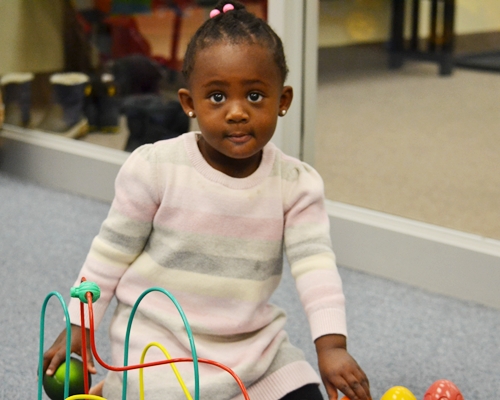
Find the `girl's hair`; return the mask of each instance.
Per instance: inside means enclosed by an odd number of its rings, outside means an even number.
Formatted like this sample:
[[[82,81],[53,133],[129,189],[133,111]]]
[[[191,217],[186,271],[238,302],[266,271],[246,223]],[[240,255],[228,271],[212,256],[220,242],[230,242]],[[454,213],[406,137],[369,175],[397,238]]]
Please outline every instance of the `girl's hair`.
[[[212,45],[223,42],[234,44],[246,43],[253,44],[258,44],[267,47],[271,53],[278,68],[282,79],[282,84],[286,79],[288,72],[282,41],[279,37],[265,21],[246,10],[245,6],[236,1],[219,1],[215,7],[221,13],[216,16],[207,20],[196,32],[189,42],[184,59],[182,73],[187,83],[189,83],[189,79],[193,70],[197,52]],[[230,4],[234,6],[234,10],[223,12],[223,8],[225,4]]]

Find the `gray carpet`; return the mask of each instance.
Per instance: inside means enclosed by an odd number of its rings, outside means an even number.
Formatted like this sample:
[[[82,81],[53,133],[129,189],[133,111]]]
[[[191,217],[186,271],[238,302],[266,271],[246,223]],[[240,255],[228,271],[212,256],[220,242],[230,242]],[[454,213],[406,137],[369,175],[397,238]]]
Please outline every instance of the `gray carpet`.
[[[369,375],[374,399],[379,399],[388,388],[398,385],[407,386],[419,400],[435,380],[445,378],[454,381],[462,392],[466,400],[495,399],[500,391],[500,311],[435,295],[406,286],[340,267],[346,293],[349,330],[349,349]],[[34,399],[37,395],[36,373],[38,358],[39,325],[40,311],[45,296],[52,290],[60,291],[67,300],[69,290],[84,259],[89,246],[107,212],[109,205],[89,199],[55,191],[15,179],[0,172],[0,265],[2,272],[0,283],[3,305],[0,317],[0,399]],[[287,309],[289,316],[289,331],[293,342],[304,349],[309,360],[314,363],[315,357],[304,315],[300,307],[290,276],[287,274],[274,298],[275,302]],[[46,335],[46,347],[50,344],[63,327],[62,312],[55,298],[49,302]],[[106,322],[97,335],[98,346],[104,359],[108,361]]]

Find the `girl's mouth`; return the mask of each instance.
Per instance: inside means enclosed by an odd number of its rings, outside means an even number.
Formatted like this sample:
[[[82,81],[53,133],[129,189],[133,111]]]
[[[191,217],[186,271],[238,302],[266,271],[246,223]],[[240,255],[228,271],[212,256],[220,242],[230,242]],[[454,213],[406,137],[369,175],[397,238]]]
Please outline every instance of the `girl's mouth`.
[[[236,144],[243,144],[251,140],[252,136],[251,134],[245,134],[241,133],[243,134],[229,134],[227,137],[228,140]]]

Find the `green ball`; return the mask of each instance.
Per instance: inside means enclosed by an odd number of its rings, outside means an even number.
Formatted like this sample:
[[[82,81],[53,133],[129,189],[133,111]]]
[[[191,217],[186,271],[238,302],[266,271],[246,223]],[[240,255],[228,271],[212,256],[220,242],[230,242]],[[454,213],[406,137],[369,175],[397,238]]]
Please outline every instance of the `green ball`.
[[[64,395],[65,373],[66,364],[64,361],[58,368],[55,373],[51,376],[44,374],[43,381],[43,386],[46,393],[51,400],[64,400]],[[70,360],[69,385],[69,396],[80,394],[84,394],[84,384],[83,363],[78,359],[71,357]],[[89,388],[91,384],[91,377],[89,372]]]

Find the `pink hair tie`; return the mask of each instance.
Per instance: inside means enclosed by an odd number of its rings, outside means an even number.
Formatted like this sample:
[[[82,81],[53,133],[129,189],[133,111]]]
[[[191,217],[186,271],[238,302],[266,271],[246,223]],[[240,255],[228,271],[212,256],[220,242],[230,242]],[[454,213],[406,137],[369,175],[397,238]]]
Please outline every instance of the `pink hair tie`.
[[[234,6],[233,5],[228,3],[229,4],[224,5],[222,12],[225,13],[229,11],[234,10]],[[209,14],[210,18],[213,18],[222,13],[217,9],[213,9]]]
[[[210,18],[213,18],[221,13],[220,12],[218,9],[213,9],[210,13],[210,15],[209,13]]]

